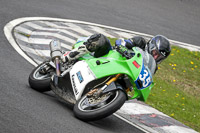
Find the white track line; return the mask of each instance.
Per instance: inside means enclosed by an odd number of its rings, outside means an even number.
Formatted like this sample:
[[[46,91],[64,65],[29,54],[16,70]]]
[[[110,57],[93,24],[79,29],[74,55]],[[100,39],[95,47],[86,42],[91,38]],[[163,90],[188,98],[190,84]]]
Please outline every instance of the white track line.
[[[118,34],[120,38],[132,38],[134,36],[127,33],[118,31],[114,31],[114,33]]]
[[[18,45],[18,43],[17,45],[12,35],[12,31],[14,27],[13,28],[13,24],[9,23],[4,27],[4,33],[7,38],[7,39],[9,42],[18,53],[28,61],[35,66],[37,66],[37,64],[29,57],[24,53]]]
[[[55,38],[50,39],[46,39],[36,38],[29,38],[29,43],[40,44],[42,45],[43,44],[49,45],[52,40],[53,39]],[[66,48],[70,49],[72,47],[69,45],[62,45],[62,44],[60,45]],[[71,44],[73,44],[77,41],[73,41],[75,42]],[[55,36],[54,35],[54,37],[55,37]]]
[[[64,40],[73,44],[76,42],[76,41],[72,39],[62,35],[55,33],[51,35],[55,35],[53,36]],[[49,29],[47,28],[43,28],[43,27],[30,22],[29,22],[24,25],[27,25],[35,29]],[[50,33],[49,33],[50,35],[52,34]],[[33,33],[34,33],[34,32],[33,31]],[[47,35],[48,35],[48,34],[47,33]]]
[[[32,49],[25,46],[21,46],[23,45],[19,46],[24,48],[26,49],[22,49],[26,51],[27,50],[32,53],[34,54],[37,53],[40,55],[44,55],[45,56],[50,57],[50,51],[48,50],[37,50],[39,49],[30,50]],[[27,43],[34,43],[34,42],[35,41],[30,41],[30,39],[26,38],[26,37],[19,34],[16,34],[16,36],[18,39]],[[46,42],[42,42],[44,41],[44,38],[42,41],[38,41],[42,43],[35,43],[36,44],[41,44],[42,45],[46,43],[47,45],[50,44]],[[50,39],[49,41],[51,41]]]
[[[98,27],[90,26],[89,26],[91,29],[99,33],[101,33],[108,37],[113,38],[117,38],[107,33],[106,32],[104,29]]]
[[[33,31],[19,26],[15,28],[15,31],[22,33],[26,33],[26,34],[30,35]]]
[[[74,40],[65,36],[61,35],[57,33],[53,33],[43,32],[39,32],[35,31],[30,35],[40,35],[45,36],[46,35],[51,37],[55,37],[65,41],[67,42],[71,42],[69,43],[73,44],[77,41],[75,40]]]
[[[71,32],[67,31],[67,29],[70,29],[71,31],[71,28],[67,28],[67,27],[59,29],[58,29],[55,27],[49,28],[43,27],[39,25],[35,24],[31,25],[27,25],[37,30],[41,30],[52,31],[62,32],[68,35],[72,36],[76,38],[79,38],[80,36]],[[44,23],[43,21],[39,21],[37,22]],[[26,22],[25,25],[27,24]]]
[[[48,50],[35,50],[34,48],[34,50],[31,48],[21,45],[20,47],[25,51],[29,53],[35,54],[39,55],[43,57],[50,57],[50,51]]]
[[[93,33],[90,32],[81,28],[80,26],[70,23],[69,24],[63,23],[64,24],[67,26],[70,26],[71,30],[73,30],[79,33],[83,33],[82,34],[87,36],[91,36]]]
[[[31,38],[28,38],[19,34],[15,34],[16,37],[21,40],[27,43],[31,43],[41,45],[49,45],[49,43],[53,40],[51,39],[47,39],[33,38],[29,37]],[[61,46],[65,48],[70,50],[71,48],[71,46],[66,44],[61,43]],[[74,39],[74,44],[76,42]]]
[[[51,22],[45,21],[38,21],[41,23],[46,24],[46,25],[51,27],[54,28],[65,29],[69,27],[59,26]]]
[[[41,30],[53,31],[57,31],[60,32],[60,31],[64,33],[74,37],[77,38],[82,37],[69,31],[67,31],[68,29],[73,30],[72,28],[60,26],[54,24],[50,22],[44,21],[37,21],[39,22],[48,25],[46,26],[51,26],[51,28],[42,27],[41,25]]]
[[[35,49],[27,47],[23,45],[20,45],[21,48],[25,51],[29,53],[36,54],[36,53]]]

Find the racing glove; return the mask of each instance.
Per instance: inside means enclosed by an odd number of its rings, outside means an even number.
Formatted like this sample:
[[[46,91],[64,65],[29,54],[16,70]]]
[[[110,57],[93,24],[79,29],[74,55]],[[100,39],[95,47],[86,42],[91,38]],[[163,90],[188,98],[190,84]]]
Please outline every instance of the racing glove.
[[[116,49],[122,56],[127,58],[128,59],[132,58],[134,56],[134,52],[133,51],[128,49],[124,46],[122,45],[118,45],[120,46],[115,46]]]
[[[133,42],[132,43],[131,39],[127,39],[127,40],[121,38],[117,40],[116,40],[115,44],[116,46],[120,46],[120,45],[124,46],[129,49],[133,49],[131,48],[135,46]]]

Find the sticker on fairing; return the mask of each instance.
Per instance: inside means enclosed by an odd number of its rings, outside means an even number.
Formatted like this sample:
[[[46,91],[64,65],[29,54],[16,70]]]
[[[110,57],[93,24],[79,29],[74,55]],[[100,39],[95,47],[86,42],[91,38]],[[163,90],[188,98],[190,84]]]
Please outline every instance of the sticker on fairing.
[[[83,78],[81,72],[80,71],[76,73],[76,74],[78,78],[80,83],[82,83],[84,79]]]
[[[144,89],[150,86],[152,82],[152,78],[150,70],[143,65],[142,69],[139,76],[135,82],[138,89]]]

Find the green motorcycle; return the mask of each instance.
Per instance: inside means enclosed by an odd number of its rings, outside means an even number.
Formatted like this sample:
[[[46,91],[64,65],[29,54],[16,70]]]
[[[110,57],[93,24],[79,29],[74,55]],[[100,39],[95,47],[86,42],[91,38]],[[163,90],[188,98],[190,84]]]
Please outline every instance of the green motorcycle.
[[[60,98],[65,101],[74,105],[73,111],[75,116],[80,119],[84,121],[91,121],[101,119],[106,117],[117,111],[125,102],[126,100],[137,99],[142,101],[146,101],[149,95],[151,88],[153,87],[152,72],[144,62],[144,54],[140,48],[135,47],[130,51],[123,47],[117,47],[109,51],[109,53],[101,57],[95,58],[91,53],[83,56],[77,60],[71,63],[63,63],[61,60],[61,47],[59,41],[53,41],[50,43],[51,55],[51,60],[44,62],[35,68],[31,73],[29,77],[29,83],[32,88],[40,92],[50,91],[51,90]],[[79,41],[73,46],[76,48],[83,45],[84,41]]]

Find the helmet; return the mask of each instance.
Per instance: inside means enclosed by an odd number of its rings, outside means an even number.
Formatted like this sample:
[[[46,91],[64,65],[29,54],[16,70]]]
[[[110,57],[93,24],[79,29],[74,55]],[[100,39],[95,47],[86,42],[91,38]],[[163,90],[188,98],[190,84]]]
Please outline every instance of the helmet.
[[[170,43],[168,39],[164,36],[160,35],[157,35],[151,39],[148,43],[147,48],[148,52],[153,56],[155,60],[158,64],[162,62],[160,61],[162,61],[167,58],[171,51]]]

